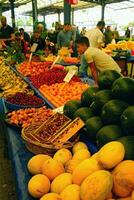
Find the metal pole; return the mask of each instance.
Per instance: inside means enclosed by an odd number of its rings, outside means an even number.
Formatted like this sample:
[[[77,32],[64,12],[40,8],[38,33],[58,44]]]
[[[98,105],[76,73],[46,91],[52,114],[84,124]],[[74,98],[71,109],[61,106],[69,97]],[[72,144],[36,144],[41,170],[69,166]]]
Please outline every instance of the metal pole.
[[[11,9],[11,16],[12,22],[12,26],[15,30],[15,18],[14,5],[15,0],[9,0]]]
[[[64,24],[67,23],[69,23],[70,25],[71,21],[71,5],[66,1],[68,0],[64,0]]]
[[[59,10],[58,11],[58,21],[60,24],[61,19],[60,21],[60,14],[61,14]]]
[[[33,24],[34,26],[34,22],[38,21],[38,11],[37,4],[37,0],[32,0],[32,4],[33,18]]]
[[[72,7],[72,18],[71,21],[72,19],[72,24],[74,24],[74,9]]]
[[[104,20],[105,16],[105,5],[106,7],[105,3],[102,3],[101,8],[101,20],[105,21]]]
[[[0,2],[0,18],[2,15],[2,4]]]

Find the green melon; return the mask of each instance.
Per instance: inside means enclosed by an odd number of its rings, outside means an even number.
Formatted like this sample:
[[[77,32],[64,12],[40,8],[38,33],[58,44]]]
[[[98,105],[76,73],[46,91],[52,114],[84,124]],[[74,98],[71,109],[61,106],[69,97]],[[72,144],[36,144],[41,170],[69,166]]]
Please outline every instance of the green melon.
[[[121,74],[114,70],[106,70],[102,71],[99,75],[98,80],[98,82],[100,89],[111,89],[112,85],[114,82],[116,80],[122,76]]]
[[[111,90],[102,90],[98,92],[97,92],[94,98],[94,100],[91,105],[90,107],[94,112],[96,115],[99,115],[101,112],[103,105],[112,99],[113,99],[113,96]]]
[[[122,143],[124,145],[125,151],[125,160],[134,160],[134,136],[125,136],[118,139],[118,141]]]
[[[79,109],[81,106],[81,102],[77,100],[71,100],[67,102],[64,106],[63,111],[66,116],[72,119],[74,114],[78,108]]]
[[[79,117],[85,122],[90,118],[93,116],[93,112],[90,108],[86,107],[81,107],[83,108],[79,108],[74,114],[74,118]]]
[[[115,97],[116,98],[120,99],[129,103],[134,104],[134,80],[130,78],[124,77],[126,78],[120,78],[114,82],[114,84],[112,86],[112,90],[113,94]]]
[[[96,136],[97,132],[101,129],[103,125],[100,117],[99,116],[96,116],[92,117],[86,121],[85,125],[86,129],[86,133],[87,133],[89,139],[94,142],[96,140]]]
[[[101,114],[101,118],[104,124],[120,124],[120,117],[125,109],[129,106],[126,102],[116,99],[114,100],[112,100],[108,102],[103,106]]]
[[[100,90],[96,87],[90,87],[82,93],[81,98],[82,105],[87,107],[90,106],[90,105],[92,102],[94,98],[96,92]]]
[[[126,135],[134,135],[134,106],[130,106],[125,110],[124,111],[121,116],[121,124],[122,128],[124,131]]]
[[[96,139],[98,147],[101,147],[107,143],[111,141],[112,141],[116,140],[122,136],[122,131],[120,127],[121,126],[113,125],[109,125],[102,127],[98,132],[96,136]]]

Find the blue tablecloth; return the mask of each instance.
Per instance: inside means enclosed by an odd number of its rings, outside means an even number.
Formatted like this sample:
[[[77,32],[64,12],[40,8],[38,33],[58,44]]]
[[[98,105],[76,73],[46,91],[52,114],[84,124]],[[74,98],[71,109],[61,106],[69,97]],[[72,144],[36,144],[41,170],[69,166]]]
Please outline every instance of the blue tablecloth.
[[[27,163],[29,159],[34,155],[28,151],[25,146],[21,138],[20,133],[18,130],[13,129],[9,127],[7,127],[7,129],[5,133],[4,134],[6,135],[6,139],[8,148],[9,156],[12,163],[13,170],[16,183],[16,188],[18,199],[19,200],[33,200],[33,198],[28,194],[27,189],[27,184],[31,176],[27,169]],[[4,114],[4,107],[2,99],[0,99],[0,115],[3,116]]]

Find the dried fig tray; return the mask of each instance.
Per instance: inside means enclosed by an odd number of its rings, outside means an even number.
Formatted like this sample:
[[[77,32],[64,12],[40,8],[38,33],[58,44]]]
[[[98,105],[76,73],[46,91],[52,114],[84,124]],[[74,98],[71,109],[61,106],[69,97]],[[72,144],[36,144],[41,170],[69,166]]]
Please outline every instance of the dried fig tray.
[[[62,114],[58,113],[57,113],[52,116],[46,121],[42,124],[40,124],[40,126],[35,125],[29,126],[28,127],[23,129],[23,131],[28,138],[29,136],[34,138],[34,141],[36,138],[36,141],[43,143],[51,143],[51,137],[55,138],[55,137],[58,133],[61,130],[68,125],[71,121],[69,118]]]
[[[62,114],[58,113],[56,113],[48,120],[42,124],[32,124],[31,126],[22,129],[22,137],[25,142],[27,149],[36,154],[43,153],[51,155],[53,155],[58,149],[63,148],[72,148],[72,147],[79,139],[79,134],[77,134],[80,129],[84,126],[84,122],[79,118],[76,118],[76,119],[72,121],[68,118]]]

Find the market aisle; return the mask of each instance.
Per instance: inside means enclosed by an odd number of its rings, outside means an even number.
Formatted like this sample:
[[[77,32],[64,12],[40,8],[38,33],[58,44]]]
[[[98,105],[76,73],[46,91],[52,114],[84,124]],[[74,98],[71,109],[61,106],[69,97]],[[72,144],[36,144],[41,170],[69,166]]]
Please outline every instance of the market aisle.
[[[15,189],[14,177],[13,177],[11,165],[10,160],[9,160],[7,151],[5,147],[4,129],[4,126],[2,122],[0,120],[0,200],[17,200]]]

